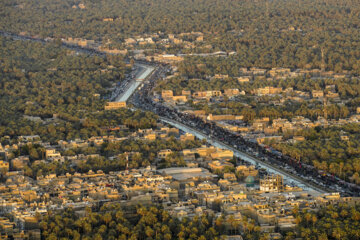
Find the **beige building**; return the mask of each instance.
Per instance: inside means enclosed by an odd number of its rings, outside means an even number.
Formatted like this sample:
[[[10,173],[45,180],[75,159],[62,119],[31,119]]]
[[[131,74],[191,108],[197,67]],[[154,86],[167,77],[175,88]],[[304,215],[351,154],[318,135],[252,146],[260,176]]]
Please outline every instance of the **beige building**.
[[[180,136],[180,141],[193,141],[195,140],[195,136],[193,134],[189,133],[185,133],[185,134]]]
[[[105,110],[114,110],[122,108],[126,108],[126,102],[124,101],[120,102],[107,102],[105,106]]]
[[[200,91],[196,92],[193,94],[193,98],[202,99],[202,98],[206,98],[217,97],[222,96],[222,95],[221,91],[217,90],[212,90],[214,91]]]
[[[159,157],[157,158],[161,158],[163,159],[167,157],[169,155],[173,153],[172,150],[168,149],[163,150],[159,151],[157,155]]]
[[[243,177],[251,176],[255,178],[256,177],[258,177],[258,170],[254,168],[256,167],[253,165],[248,166],[244,165],[239,165],[241,166],[237,166],[236,171],[237,172],[238,172],[240,176],[245,176]]]
[[[250,76],[245,76],[241,77],[238,77],[237,79],[239,83],[242,83],[249,82],[251,78]]]
[[[229,115],[217,115],[209,114],[207,118],[208,120],[213,121],[219,121],[236,120],[242,120],[243,118],[243,116]]]
[[[239,89],[225,89],[224,91],[224,95],[227,95],[225,96],[230,97],[240,95],[240,93]]]
[[[45,155],[46,159],[51,158],[61,157],[61,154],[54,149],[46,149]]]
[[[260,180],[260,190],[264,192],[280,192],[284,190],[284,188],[283,179],[281,175],[273,175],[271,176],[267,176],[264,178]]]
[[[0,172],[8,172],[9,170],[9,163],[4,161],[0,161]]]
[[[267,95],[278,94],[282,93],[282,88],[278,88],[267,86],[269,87],[259,88],[254,91],[256,93],[254,94],[261,95]]]
[[[182,90],[181,96],[182,95],[187,96],[191,96],[191,91],[189,90]]]
[[[320,98],[324,96],[324,92],[321,90],[313,90],[312,93],[312,97],[315,98]]]
[[[173,91],[171,90],[162,90],[161,95],[162,98],[165,99],[172,99],[173,95]]]

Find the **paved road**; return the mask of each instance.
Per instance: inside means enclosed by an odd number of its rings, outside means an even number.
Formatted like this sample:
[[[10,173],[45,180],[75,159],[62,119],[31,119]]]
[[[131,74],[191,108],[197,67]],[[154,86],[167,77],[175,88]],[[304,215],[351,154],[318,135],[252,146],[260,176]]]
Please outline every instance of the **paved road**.
[[[126,102],[130,97],[148,76],[152,73],[155,68],[151,66],[139,64],[135,64],[139,69],[137,73],[135,78],[131,81],[129,83],[126,87],[127,89],[122,93],[114,100],[117,102],[122,102],[122,101]]]
[[[270,173],[282,175],[285,183],[289,184],[293,184],[304,189],[305,190],[318,192],[323,193],[328,192],[323,189],[313,184],[306,182],[301,178],[294,175],[290,174],[284,170],[279,169],[269,164],[259,160],[226,144],[220,141],[214,139],[208,136],[193,128],[173,120],[161,117],[160,116],[160,120],[173,126],[185,132],[190,133],[200,139],[205,139],[211,144],[216,147],[227,149],[233,151],[235,156],[239,157],[245,161],[250,163],[254,165],[258,164],[261,167],[266,169]]]

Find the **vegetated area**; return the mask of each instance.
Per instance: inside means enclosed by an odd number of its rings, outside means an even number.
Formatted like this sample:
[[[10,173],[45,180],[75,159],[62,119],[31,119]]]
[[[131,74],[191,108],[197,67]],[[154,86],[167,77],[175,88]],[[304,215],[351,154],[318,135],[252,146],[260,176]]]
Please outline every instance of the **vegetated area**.
[[[55,142],[61,139],[87,138],[91,136],[103,135],[104,131],[102,127],[114,126],[122,124],[135,128],[144,127],[150,127],[156,124],[156,116],[149,112],[132,111],[125,109],[107,112],[104,111],[105,102],[102,98],[108,94],[107,88],[124,78],[127,69],[122,57],[116,56],[101,57],[92,55],[81,54],[61,48],[54,44],[45,44],[27,41],[14,41],[0,36],[0,114],[5,117],[0,118],[0,135],[12,137],[23,135],[38,135],[45,141]]]
[[[305,141],[301,141],[293,144],[287,143],[269,143],[275,148],[287,155],[302,162],[312,164],[318,169],[335,175],[344,180],[354,182],[360,185],[360,141],[360,128],[358,124],[350,124],[341,127],[317,128],[304,130],[298,133],[300,135],[305,137]]]
[[[216,90],[222,90],[236,88],[246,93],[246,95],[235,101],[226,101],[216,104],[199,104],[191,106],[197,109],[202,109],[209,113],[213,113],[218,114],[225,113],[222,109],[226,109],[227,114],[239,114],[244,115],[244,119],[251,121],[255,118],[263,117],[276,118],[291,118],[295,116],[303,116],[311,119],[315,119],[320,116],[324,116],[324,110],[326,107],[329,118],[334,119],[344,118],[348,117],[350,113],[356,112],[356,107],[360,105],[360,83],[359,79],[353,78],[329,79],[331,78],[313,78],[310,76],[291,78],[266,80],[263,78],[257,78],[253,81],[241,83],[237,80],[238,69],[242,66],[237,62],[233,62],[230,58],[206,58],[192,57],[186,59],[178,65],[180,74],[171,78],[160,81],[155,90],[159,92],[163,90],[172,90],[175,95],[181,95],[182,90],[189,90],[193,92],[199,91]],[[309,93],[313,90],[321,90],[325,89],[327,85],[334,85],[339,95],[340,99],[345,100],[346,104],[341,106],[334,104],[324,106],[323,101],[306,101],[302,102],[292,101],[287,104],[279,105],[270,104],[273,101],[277,101],[281,100],[282,96],[266,96],[258,97],[256,101],[253,96],[248,96],[256,89],[268,86],[277,87],[284,89],[291,88],[295,90]],[[223,74],[229,76],[222,78],[212,78],[216,74]],[[236,73],[232,72],[232,69],[236,69]],[[231,69],[227,68],[231,65]]]
[[[183,156],[176,152],[157,162],[157,154],[160,150],[167,149],[174,151],[179,151],[191,148],[200,147],[204,142],[197,140],[182,142],[174,138],[168,139],[159,139],[151,142],[142,140],[129,139],[119,142],[113,143],[105,142],[99,147],[90,146],[85,148],[74,148],[63,151],[62,155],[69,157],[83,154],[93,156],[83,161],[75,166],[70,161],[60,162],[55,161],[48,163],[39,163],[35,161],[42,158],[42,154],[46,149],[39,144],[25,145],[12,153],[14,157],[25,154],[30,156],[30,164],[24,168],[24,175],[36,179],[35,177],[52,174],[63,175],[67,173],[74,174],[75,172],[82,173],[86,173],[91,170],[96,171],[100,170],[106,173],[113,171],[121,171],[125,170],[127,166],[132,169],[143,168],[152,165],[157,165],[159,169],[167,167],[182,167],[186,166]]]
[[[322,51],[327,64],[327,70],[341,71],[350,70],[358,74],[360,73],[360,42],[359,38],[360,12],[360,3],[356,0],[277,0],[271,1],[265,0],[251,1],[213,0],[186,0],[182,1],[170,0],[137,0],[133,1],[119,0],[95,1],[87,0],[81,1],[67,0],[63,1],[53,0],[5,0],[0,2],[0,30],[17,33],[24,32],[30,35],[37,35],[41,37],[78,37],[96,40],[111,40],[118,43],[122,43],[124,38],[140,34],[161,32],[165,33],[200,32],[205,33],[204,46],[210,52],[218,51],[237,52],[232,61],[247,67],[253,66],[264,67],[320,68],[322,59]],[[199,51],[193,48],[193,52]]]
[[[85,217],[80,217],[74,210],[70,209],[50,215],[39,218],[43,236],[44,239],[94,239],[98,240],[105,239],[195,239],[203,240],[208,239],[222,239],[222,235],[231,234],[236,234],[240,228],[243,232],[244,239],[255,240],[261,240],[270,239],[269,233],[264,233],[260,232],[260,227],[256,225],[253,221],[244,216],[242,220],[236,220],[231,216],[225,219],[224,216],[216,217],[212,215],[205,214],[201,216],[196,216],[192,219],[184,218],[181,220],[171,217],[168,212],[158,206],[148,207],[144,207],[138,206],[135,210],[126,209],[127,212],[132,211],[134,212],[131,219],[127,218],[123,208],[117,204],[108,204],[101,208],[99,212],[93,212],[87,208]],[[284,232],[284,239],[288,240],[295,239],[300,237],[304,239],[319,239],[323,240],[330,239],[353,240],[360,239],[360,210],[359,206],[353,206],[346,204],[342,204],[338,206],[331,205],[327,207],[320,208],[318,212],[299,211],[295,208],[293,213],[296,218],[298,225],[294,231]]]

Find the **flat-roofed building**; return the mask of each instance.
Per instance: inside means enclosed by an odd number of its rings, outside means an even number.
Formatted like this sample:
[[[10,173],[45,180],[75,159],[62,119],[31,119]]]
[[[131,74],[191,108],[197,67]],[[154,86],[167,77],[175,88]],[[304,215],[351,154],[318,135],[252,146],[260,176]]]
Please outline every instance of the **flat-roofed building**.
[[[114,110],[122,108],[126,108],[126,102],[124,101],[120,101],[122,102],[107,102],[105,106],[105,110]]]
[[[162,90],[161,95],[162,98],[165,99],[172,99],[173,95],[173,91],[171,90]]]
[[[235,96],[240,95],[240,93],[239,89],[225,89],[224,91],[224,95],[228,96],[226,97],[231,97]]]
[[[167,157],[169,155],[173,153],[172,150],[168,149],[164,149],[164,150],[159,151],[157,155],[159,157],[157,158],[161,158],[163,159]]]
[[[321,90],[313,90],[312,93],[312,97],[315,98],[319,98],[324,97],[324,92]]]
[[[283,91],[282,88],[279,88],[267,86],[268,87],[261,88],[257,88],[259,89],[254,90],[255,94],[260,95],[266,95],[279,94]]]
[[[284,187],[283,181],[283,177],[282,176],[277,174],[278,175],[275,175],[267,176],[260,180],[260,190],[264,192],[279,192],[283,191]]]
[[[178,167],[173,167],[175,168],[170,168],[160,169],[156,171],[161,174],[166,175],[172,176],[173,179],[180,181],[182,181],[194,179],[210,179],[214,177],[216,177],[207,170],[203,168],[198,168]]]

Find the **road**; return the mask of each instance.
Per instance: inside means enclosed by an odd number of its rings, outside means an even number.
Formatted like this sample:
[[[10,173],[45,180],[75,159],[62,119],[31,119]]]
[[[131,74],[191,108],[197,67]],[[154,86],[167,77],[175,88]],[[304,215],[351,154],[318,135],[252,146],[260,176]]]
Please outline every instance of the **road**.
[[[126,87],[125,91],[118,96],[115,100],[117,102],[127,102],[130,97],[148,76],[152,73],[155,68],[155,67],[150,66],[141,64],[135,64],[138,69],[136,75],[137,76],[124,87]]]
[[[289,184],[293,184],[305,190],[309,191],[313,191],[323,193],[327,192],[321,188],[316,186],[313,184],[303,181],[300,177],[290,174],[283,170],[277,168],[269,164],[259,160],[226,144],[218,140],[216,140],[210,137],[191,127],[185,125],[176,121],[166,118],[160,117],[160,120],[181,130],[185,132],[190,133],[200,139],[206,139],[208,143],[216,147],[233,151],[235,156],[240,158],[245,161],[254,165],[258,165],[263,168],[267,170],[268,173],[273,174],[278,174],[282,176],[284,180],[284,182]]]
[[[256,165],[262,168],[266,169],[267,172],[271,174],[278,174],[282,176],[286,184],[293,185],[300,187],[305,190],[323,193],[328,192],[321,187],[316,185],[286,171],[263,161],[230,146],[223,142],[208,136],[199,130],[169,118],[163,117],[160,116],[160,120],[181,130],[184,132],[190,133],[199,138],[200,139],[206,139],[208,143],[216,147],[224,149],[228,149],[234,152],[234,155],[251,164]],[[143,64],[139,67],[144,68],[137,72],[136,77],[132,81],[133,87],[126,89],[123,95],[118,98],[122,100],[127,101],[132,94],[136,91],[138,85],[140,85],[136,83],[141,83],[139,80],[143,81],[144,79],[148,78],[151,74],[157,68]]]

